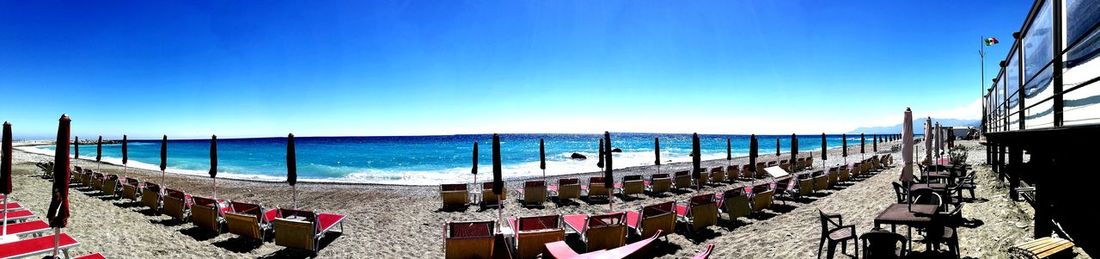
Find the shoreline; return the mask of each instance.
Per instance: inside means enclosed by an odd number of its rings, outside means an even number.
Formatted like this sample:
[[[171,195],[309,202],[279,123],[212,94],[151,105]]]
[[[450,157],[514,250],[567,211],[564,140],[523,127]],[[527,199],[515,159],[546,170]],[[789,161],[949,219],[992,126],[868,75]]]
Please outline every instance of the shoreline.
[[[330,185],[361,186],[427,187],[457,182],[444,182],[429,184],[407,184],[376,182],[359,182],[351,180],[344,181],[327,179],[305,178],[300,177],[297,181],[303,183]],[[222,180],[272,184],[288,182],[284,178],[280,180],[277,176],[219,171],[217,179]],[[521,176],[505,177],[504,182],[521,182],[537,178],[556,179],[570,177],[578,177],[595,174],[601,174],[603,171],[589,171],[541,176]],[[109,161],[94,161],[94,159],[81,158],[75,160],[94,165],[98,164],[140,170],[152,171],[158,173],[154,165],[135,161],[143,166],[127,166]],[[49,146],[49,143],[23,143],[15,145],[14,151],[31,156],[46,156],[40,160],[27,160],[33,162],[52,159],[52,155],[28,150],[24,148],[34,148],[40,146]],[[209,178],[205,172],[170,167],[165,171],[169,174],[191,178]],[[639,165],[616,168],[616,176],[637,174],[636,171],[649,171],[646,169],[656,169],[657,165]],[[685,170],[684,167],[691,167],[691,161],[662,163],[661,167],[670,170]],[[883,143],[884,147],[878,152],[869,152],[864,154],[875,154],[895,152],[893,148],[901,144],[895,141]],[[711,167],[716,166],[727,159],[721,158],[717,159],[703,160],[701,163],[703,167]],[[815,166],[820,166],[820,152],[817,148],[810,151],[800,152],[815,156]],[[749,156],[734,156],[730,163],[740,164],[747,163]],[[834,147],[827,150],[829,157],[840,156],[842,147]],[[757,157],[759,161],[771,161],[777,159],[774,154],[769,153]],[[476,183],[482,183],[492,179],[491,172],[483,172],[479,175],[490,174],[486,177],[480,177],[482,181]],[[849,156],[854,156],[853,147],[858,151],[859,145],[849,145]],[[780,154],[779,158],[790,159],[790,152]]]

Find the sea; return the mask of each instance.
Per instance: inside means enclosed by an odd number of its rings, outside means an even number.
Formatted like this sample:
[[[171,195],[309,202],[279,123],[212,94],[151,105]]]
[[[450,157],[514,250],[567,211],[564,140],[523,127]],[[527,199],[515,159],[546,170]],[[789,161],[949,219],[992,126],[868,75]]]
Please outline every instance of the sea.
[[[434,185],[442,183],[471,182],[474,177],[472,150],[475,142],[479,143],[477,182],[492,180],[492,134],[476,135],[351,137],[295,137],[298,175],[299,181],[393,184],[402,185]],[[597,165],[600,134],[500,134],[503,175],[506,179],[600,171]],[[286,138],[218,139],[218,177],[265,181],[282,181],[286,179]],[[692,134],[612,133],[612,146],[623,151],[614,155],[614,168],[621,168],[655,164],[654,139],[659,137],[661,164],[690,161]],[[167,173],[208,175],[210,139],[174,140],[168,140]],[[727,139],[729,139],[733,157],[748,156],[750,135],[700,135],[702,160],[726,158]],[[129,140],[128,145],[128,166],[159,171],[161,142],[157,140]],[[791,135],[758,135],[760,154],[774,154],[778,143],[781,153],[789,155]],[[818,154],[821,150],[821,134],[798,136],[799,152]],[[121,165],[121,144],[109,144],[102,147],[103,162]],[[91,167],[96,155],[96,145],[81,144],[77,165]],[[54,146],[33,146],[21,148],[27,151],[52,155]],[[841,135],[826,135],[826,148],[841,147]],[[545,141],[546,171],[540,169],[539,140]],[[859,145],[859,134],[846,136],[848,145]],[[588,157],[583,160],[571,159],[573,152]],[[871,148],[871,135],[866,135],[868,153]]]

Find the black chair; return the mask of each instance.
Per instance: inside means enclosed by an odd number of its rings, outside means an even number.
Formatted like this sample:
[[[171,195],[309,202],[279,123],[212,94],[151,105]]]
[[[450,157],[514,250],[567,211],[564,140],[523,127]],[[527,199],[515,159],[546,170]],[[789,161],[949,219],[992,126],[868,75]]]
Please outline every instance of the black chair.
[[[895,191],[897,202],[898,203],[905,203],[907,202],[908,188],[905,187],[901,184],[897,182],[892,182],[893,187]]]
[[[862,243],[863,252],[862,257],[866,259],[876,259],[881,258],[886,259],[901,258],[905,257],[908,252],[907,241],[905,237],[900,234],[876,228],[860,236]]]
[[[963,200],[962,191],[964,190],[968,191],[971,197],[969,198],[972,200],[976,199],[975,193],[976,185],[974,182],[975,172],[971,170],[968,174],[964,171],[955,181],[953,188],[955,191],[959,200]]]
[[[826,240],[828,240],[828,247],[827,258],[831,259],[834,255],[835,248],[838,243],[842,243],[842,253],[846,253],[847,242],[851,239],[855,248],[855,253],[859,255],[859,245],[856,239],[856,234],[854,225],[843,225],[842,215],[836,214],[827,214],[819,210],[819,216],[821,223],[821,236],[819,241],[818,258],[821,258],[821,250]],[[835,217],[836,221],[832,221]]]
[[[932,226],[926,229],[925,238],[922,242],[929,246],[929,251],[934,250],[938,251],[940,248],[940,244],[945,244],[951,253],[955,258],[960,258],[959,245],[959,239],[957,230],[962,221],[961,210],[962,206],[958,206],[950,212],[938,214],[934,217]]]
[[[910,211],[913,204],[937,205],[938,207],[937,212],[941,211],[945,211],[944,201],[941,195],[930,189],[918,189],[911,191],[907,197],[909,199],[908,203],[910,206]]]

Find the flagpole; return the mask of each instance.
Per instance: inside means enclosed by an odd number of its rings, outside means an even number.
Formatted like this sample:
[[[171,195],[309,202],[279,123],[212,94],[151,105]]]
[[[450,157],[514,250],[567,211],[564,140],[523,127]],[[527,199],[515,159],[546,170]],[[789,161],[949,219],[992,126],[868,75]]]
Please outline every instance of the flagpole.
[[[985,81],[984,76],[984,57],[985,37],[981,35],[980,44],[980,52],[979,50],[981,68],[980,66],[981,76],[980,93],[979,97],[983,97],[985,93],[985,89],[984,85]],[[982,109],[983,119],[985,118],[986,106],[984,101],[982,102],[983,106]],[[986,121],[983,121],[982,133],[986,132],[985,131],[985,126]]]

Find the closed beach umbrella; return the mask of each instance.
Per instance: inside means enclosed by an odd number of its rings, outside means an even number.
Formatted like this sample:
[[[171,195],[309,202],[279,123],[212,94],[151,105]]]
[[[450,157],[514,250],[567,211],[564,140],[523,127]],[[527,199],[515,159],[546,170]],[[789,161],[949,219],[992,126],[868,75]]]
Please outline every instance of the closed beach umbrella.
[[[599,140],[598,153],[598,160],[599,158],[597,165],[599,168],[604,168],[604,151],[605,153],[604,146],[604,141],[602,138]]]
[[[754,172],[756,169],[756,159],[758,155],[758,143],[755,134],[750,135],[750,148],[749,163],[750,167]]]
[[[826,134],[822,132],[821,141],[821,159],[824,166],[824,160],[827,160],[827,145]]]
[[[287,181],[290,186],[292,186],[292,202],[293,208],[297,209],[296,202],[296,182],[297,178],[296,159],[296,154],[294,136],[291,132],[287,138],[286,162],[287,166]]]
[[[124,168],[127,164],[128,160],[128,144],[127,135],[124,135],[122,141],[122,145],[121,149],[122,155],[122,163],[124,164]]]
[[[874,136],[873,134],[873,139],[872,144],[873,148],[873,152],[876,152],[877,154],[877,144],[879,141],[877,134],[875,134]]]
[[[544,140],[540,138],[539,146],[540,162],[540,168],[543,172],[544,179],[545,181],[545,174],[546,164],[545,155]]]
[[[861,159],[865,151],[865,143],[866,143],[864,134],[862,132],[860,135],[860,147]]]
[[[101,160],[102,156],[101,157],[102,151],[102,136],[99,136],[97,141],[96,154],[96,159],[97,163],[102,161]]]
[[[941,126],[939,122],[937,122],[936,125],[936,147],[937,151],[936,155],[938,159],[939,158],[942,157],[942,154],[944,150],[943,143],[943,132]],[[937,164],[939,164],[940,160],[937,160]]]
[[[474,181],[475,185],[477,183],[476,179],[478,171],[478,156],[479,158],[478,151],[478,143],[479,142],[475,141],[473,147],[472,162],[472,166],[471,173],[472,173],[474,177]]]
[[[700,141],[697,133],[693,133],[692,142],[692,151],[695,155],[692,160],[692,178],[696,180],[697,185],[697,189],[702,188],[700,179],[701,175],[700,173],[701,167],[701,158]]]
[[[932,125],[930,117],[927,117],[924,128],[923,140],[925,148],[925,157],[924,161],[930,163],[932,160],[932,143],[931,139],[932,129],[931,130]]]
[[[791,154],[790,163],[793,165],[797,163],[798,153],[798,142],[797,135],[792,133],[791,138]]]
[[[730,138],[727,138],[727,160],[728,162],[732,160],[732,155],[731,142]]]
[[[3,204],[3,208],[7,208],[8,202],[8,198],[12,191],[12,176],[11,174],[13,149],[11,128],[11,124],[5,121],[3,124],[2,143],[2,151],[0,151],[0,194],[4,195]],[[3,231],[0,236],[7,236],[7,215],[5,212],[3,219]]]
[[[161,184],[165,186],[165,173],[167,165],[167,137],[165,134],[162,139],[160,153],[160,169],[162,172],[162,179]]]
[[[661,164],[660,159],[660,147],[659,138],[655,138],[654,146],[655,158],[655,165],[659,166]]]
[[[492,139],[493,140],[492,147],[492,156],[493,184],[492,191],[497,198],[498,222],[501,218],[501,208],[503,205],[500,197],[503,191],[502,172],[500,142],[498,134],[493,134]]]
[[[75,138],[74,136],[73,148],[74,154],[74,159],[77,160],[79,159],[79,138],[77,135]]]
[[[605,161],[604,172],[604,181],[605,187],[609,190],[613,189],[614,175],[613,177],[612,149],[612,145],[610,136],[609,132],[605,131],[604,138]]]
[[[493,187],[492,192],[499,197],[503,190],[501,156],[499,135],[494,133],[493,138],[492,150],[493,174]]]
[[[776,152],[775,154],[776,156],[777,161],[780,155],[781,157],[781,145],[780,138],[778,137],[776,137]]]
[[[847,147],[848,147],[846,140],[846,134],[842,134],[842,157],[846,158],[848,155]]]
[[[654,142],[655,164],[657,168],[657,172],[659,175],[660,171],[660,149],[659,138],[654,138]]]
[[[210,150],[209,154],[210,158],[210,169],[209,174],[213,181],[213,197],[216,199],[217,194],[216,189],[216,176],[218,171],[217,144],[217,140],[216,135],[212,135],[210,146]]]
[[[907,183],[911,182],[913,178],[913,173],[912,169],[913,161],[913,144],[912,137],[913,133],[912,116],[911,110],[908,106],[903,116],[903,134],[902,155],[904,163],[901,174],[901,181]]]
[[[68,189],[70,174],[69,145],[70,125],[71,119],[66,115],[62,115],[59,121],[59,126],[57,134],[55,151],[54,178],[51,194],[52,192],[51,202],[48,208],[47,215],[50,227],[55,229],[53,257],[56,257],[58,250],[58,246],[61,228],[67,227],[67,221],[70,215],[68,196]]]

